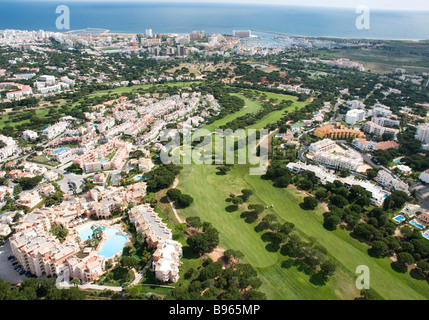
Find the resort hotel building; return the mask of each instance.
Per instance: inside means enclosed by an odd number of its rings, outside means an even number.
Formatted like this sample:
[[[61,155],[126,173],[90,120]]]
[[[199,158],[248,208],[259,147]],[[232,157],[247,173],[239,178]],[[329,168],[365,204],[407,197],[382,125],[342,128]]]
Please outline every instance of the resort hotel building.
[[[364,133],[358,130],[355,130],[347,128],[343,125],[341,123],[337,123],[335,129],[332,125],[328,124],[320,127],[314,130],[314,134],[316,137],[323,138],[337,139],[358,138],[362,138],[364,137]]]
[[[374,184],[367,180],[362,180],[356,179],[351,176],[346,178],[342,178],[337,176],[329,170],[320,166],[310,165],[300,162],[297,163],[289,162],[286,167],[292,172],[299,173],[302,171],[309,171],[314,172],[320,183],[324,184],[328,183],[332,183],[337,180],[343,183],[343,185],[349,189],[354,185],[359,185],[372,194],[371,199],[371,203],[376,206],[381,206],[388,195],[390,195],[390,192],[384,190],[380,187]]]
[[[135,224],[136,230],[142,232],[150,248],[156,248],[152,265],[152,268],[155,272],[156,278],[167,283],[167,281],[177,282],[179,278],[179,265],[181,265],[180,257],[182,256],[182,246],[179,242],[172,240],[172,232],[153,209],[149,204],[143,204],[132,208],[129,214],[130,222]]]
[[[311,144],[309,148],[310,153],[313,155],[312,160],[325,166],[335,169],[348,169],[353,171],[357,171],[359,167],[363,164],[363,159],[361,155],[356,151],[351,149],[345,150],[340,147],[333,141],[329,139],[325,139],[312,144]]]

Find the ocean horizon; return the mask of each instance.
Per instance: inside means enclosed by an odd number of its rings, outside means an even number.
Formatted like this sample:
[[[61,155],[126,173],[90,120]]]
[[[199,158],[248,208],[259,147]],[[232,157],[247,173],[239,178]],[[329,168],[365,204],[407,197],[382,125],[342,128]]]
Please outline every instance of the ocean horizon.
[[[150,27],[154,33],[189,33],[195,30],[203,30],[207,33],[232,34],[232,30],[251,30],[257,32],[271,32],[299,36],[368,39],[407,40],[429,40],[429,12],[405,11],[390,11],[370,10],[370,30],[357,30],[355,23],[359,15],[354,9],[338,8],[245,4],[209,3],[148,3],[124,2],[118,3],[82,2],[20,1],[0,0],[0,29],[42,30],[62,32],[92,28],[106,29],[113,33],[143,33]],[[58,5],[67,5],[70,9],[70,30],[58,30],[55,26],[57,16],[55,10]]]

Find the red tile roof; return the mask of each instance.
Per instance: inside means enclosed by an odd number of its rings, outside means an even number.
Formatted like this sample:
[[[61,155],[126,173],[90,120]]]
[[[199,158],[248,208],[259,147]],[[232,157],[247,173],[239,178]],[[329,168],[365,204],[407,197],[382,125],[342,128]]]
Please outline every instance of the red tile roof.
[[[393,141],[387,141],[383,142],[379,142],[374,148],[377,150],[385,150],[393,148],[398,148],[399,146],[399,144]]]

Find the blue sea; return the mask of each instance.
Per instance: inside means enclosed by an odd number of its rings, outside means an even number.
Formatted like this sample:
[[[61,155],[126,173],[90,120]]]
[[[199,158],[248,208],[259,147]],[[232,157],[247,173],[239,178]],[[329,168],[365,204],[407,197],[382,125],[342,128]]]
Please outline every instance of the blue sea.
[[[256,32],[273,32],[291,35],[383,39],[429,39],[429,12],[395,11],[382,11],[370,10],[370,30],[357,30],[355,23],[358,16],[354,9],[339,9],[289,6],[267,5],[176,3],[130,3],[123,1],[117,3],[50,1],[20,1],[0,0],[0,29],[44,30],[51,31],[65,31],[56,29],[55,22],[59,14],[54,13],[57,5],[67,5],[70,9],[70,26],[71,30],[90,28],[100,28],[119,33],[144,33],[145,29],[150,28],[156,33],[189,33],[195,30],[204,30],[208,33],[232,34],[232,30],[252,30]]]

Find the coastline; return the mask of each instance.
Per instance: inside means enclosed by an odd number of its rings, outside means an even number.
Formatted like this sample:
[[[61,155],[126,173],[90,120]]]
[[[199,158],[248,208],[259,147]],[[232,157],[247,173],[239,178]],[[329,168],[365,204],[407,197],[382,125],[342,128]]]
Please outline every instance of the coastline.
[[[336,41],[340,40],[351,41],[390,41],[413,42],[422,42],[429,41],[429,37],[426,39],[419,39],[397,38],[375,38],[365,37],[361,38],[351,37],[325,36],[299,35],[273,31],[251,30],[254,33],[262,33],[266,34],[291,37],[295,38],[299,38],[318,39],[327,41],[331,40]],[[77,34],[81,33],[85,34],[86,30],[91,31],[87,32],[95,36],[136,36],[143,33],[129,32],[118,32],[107,29],[101,28],[92,28],[88,27],[84,29],[69,30],[63,33],[66,34]],[[189,34],[177,32],[171,33],[172,32],[164,33],[160,32],[159,34],[164,35],[178,35]],[[98,33],[91,32],[93,30],[102,30]],[[222,34],[220,33],[212,33],[215,34]]]

